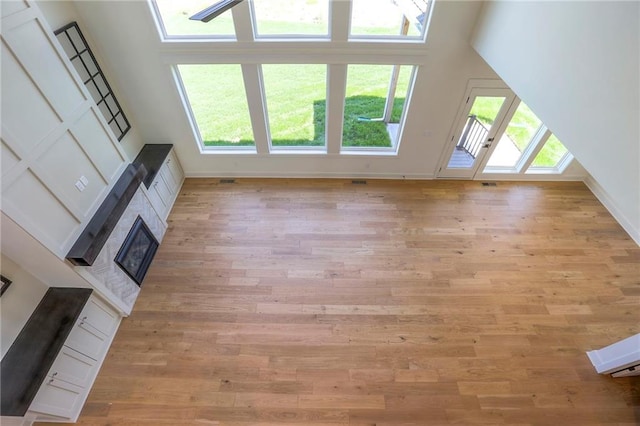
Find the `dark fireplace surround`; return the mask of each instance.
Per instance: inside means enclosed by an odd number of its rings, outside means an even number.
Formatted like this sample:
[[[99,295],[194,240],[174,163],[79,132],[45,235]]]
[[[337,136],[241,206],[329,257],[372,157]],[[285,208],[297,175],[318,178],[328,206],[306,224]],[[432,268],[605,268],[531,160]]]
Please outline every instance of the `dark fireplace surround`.
[[[114,260],[124,272],[140,286],[152,261],[159,244],[153,234],[149,229],[142,218],[138,216],[133,225]]]
[[[67,254],[66,259],[76,266],[91,266],[94,262],[135,194],[142,183],[148,188],[172,147],[172,144],[147,144],[133,163],[129,164]],[[157,240],[139,215],[114,260],[125,273],[140,286],[159,244]]]

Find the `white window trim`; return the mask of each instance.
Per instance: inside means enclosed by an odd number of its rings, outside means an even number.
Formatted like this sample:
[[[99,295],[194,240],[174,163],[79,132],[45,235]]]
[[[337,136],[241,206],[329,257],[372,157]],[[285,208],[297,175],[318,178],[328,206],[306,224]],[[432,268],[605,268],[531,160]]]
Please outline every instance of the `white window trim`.
[[[351,38],[350,34],[351,1],[329,0],[328,35],[267,35],[257,36],[257,28],[251,0],[239,4],[232,9],[235,31],[235,36],[208,35],[196,36],[167,36],[158,6],[154,0],[147,0],[160,37],[161,55],[163,62],[171,67],[174,80],[195,140],[201,153],[271,155],[308,154],[323,155],[365,155],[386,157],[398,155],[417,74],[418,67],[426,61],[426,50],[424,46],[435,1],[429,3],[423,36],[381,36]],[[271,144],[264,88],[261,76],[261,64],[327,64],[327,110],[324,146],[278,147]],[[342,140],[347,64],[397,65],[413,66],[397,136],[390,147],[342,147]],[[178,64],[219,64],[241,64],[250,117],[254,135],[254,146],[204,146],[194,114],[188,99],[186,90],[179,74]],[[397,54],[397,44],[411,47],[401,55]],[[245,62],[249,56],[252,62]]]

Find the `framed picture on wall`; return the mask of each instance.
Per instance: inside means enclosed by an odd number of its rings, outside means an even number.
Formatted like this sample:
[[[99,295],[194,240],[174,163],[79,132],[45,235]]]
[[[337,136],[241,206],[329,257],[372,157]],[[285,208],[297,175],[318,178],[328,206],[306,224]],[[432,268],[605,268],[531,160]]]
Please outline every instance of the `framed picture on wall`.
[[[1,284],[0,292],[0,296],[2,296],[11,284],[13,282],[1,274],[0,276]]]

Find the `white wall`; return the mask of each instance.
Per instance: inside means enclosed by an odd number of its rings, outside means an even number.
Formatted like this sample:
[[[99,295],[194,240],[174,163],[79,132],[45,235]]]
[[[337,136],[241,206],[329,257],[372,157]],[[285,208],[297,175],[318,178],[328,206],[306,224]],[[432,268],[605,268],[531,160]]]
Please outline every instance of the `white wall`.
[[[256,60],[250,54],[258,49],[264,55],[272,54],[271,44],[264,42],[238,46],[207,42],[184,44],[161,45],[147,1],[122,2],[76,2],[75,6],[81,19],[90,30],[92,38],[112,70],[114,83],[120,87],[132,112],[131,117],[146,143],[173,143],[187,176],[347,176],[432,178],[469,78],[498,78],[495,74],[473,50],[469,45],[470,34],[481,6],[480,2],[453,2],[442,0],[435,3],[427,45],[415,45],[409,48],[400,46],[368,46],[369,54],[361,51],[362,43],[355,47],[346,43],[316,43],[308,49],[297,48],[294,54],[282,49],[276,57],[280,61],[293,63],[306,60],[306,53],[312,52],[319,61],[334,63],[355,58],[360,61],[376,61],[382,56],[404,59],[410,54],[422,63],[418,73],[412,105],[408,115],[403,139],[398,157],[379,156],[375,157],[324,155],[232,155],[200,154],[172,78],[170,62],[177,54],[192,61],[203,57],[218,58],[221,53],[249,62]]]
[[[491,1],[486,4],[478,20],[472,45],[491,67],[561,140],[596,181],[589,185],[633,238],[640,243],[640,2],[523,2]]]
[[[10,259],[1,253],[1,259],[0,267],[2,275],[13,281],[11,285],[0,299],[0,328],[1,332],[0,349],[3,358],[17,336],[44,295],[48,287],[23,269]]]

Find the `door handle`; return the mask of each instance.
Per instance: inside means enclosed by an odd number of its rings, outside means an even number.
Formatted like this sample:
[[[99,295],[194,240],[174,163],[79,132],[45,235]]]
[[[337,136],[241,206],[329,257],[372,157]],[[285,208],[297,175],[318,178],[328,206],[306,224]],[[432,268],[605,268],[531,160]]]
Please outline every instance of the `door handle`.
[[[494,138],[489,138],[487,139],[487,143],[485,143],[483,147],[485,148],[489,148],[491,145],[491,144],[494,140]]]

